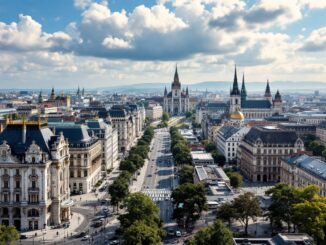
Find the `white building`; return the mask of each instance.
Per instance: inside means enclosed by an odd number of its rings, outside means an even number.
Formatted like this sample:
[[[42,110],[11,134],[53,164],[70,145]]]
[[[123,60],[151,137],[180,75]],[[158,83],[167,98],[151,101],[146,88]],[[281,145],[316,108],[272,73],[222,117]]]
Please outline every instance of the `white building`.
[[[326,144],[326,121],[324,121],[320,123],[316,128],[316,136],[320,139],[323,144]]]
[[[245,127],[239,128],[232,126],[228,125],[224,125],[226,126],[221,127],[218,131],[215,141],[216,146],[220,153],[224,155],[226,159],[227,163],[233,160],[236,160],[237,156],[238,147],[241,141],[246,134],[250,129],[249,127]]]
[[[109,124],[105,123],[103,119],[96,119],[92,120],[87,120],[86,123],[89,129],[90,133],[94,132],[97,137],[101,140],[102,144],[102,161],[103,159],[102,166],[102,170],[105,171],[113,168],[117,166],[118,162],[118,143],[117,130],[112,128],[113,127]]]
[[[211,154],[203,151],[192,151],[191,153],[192,163],[194,166],[201,165],[212,165],[214,164],[214,160]]]
[[[177,69],[176,67],[174,78],[174,80],[171,86],[171,90],[168,94],[166,87],[164,91],[163,106],[164,112],[166,112],[170,114],[171,115],[181,115],[190,110],[190,101],[188,87],[185,92],[181,90],[181,83],[180,83]]]
[[[291,113],[286,114],[286,115],[289,119],[290,122],[292,122],[304,124],[318,125],[319,124],[323,121],[326,121],[326,113],[324,113],[313,111],[303,111],[305,112]]]
[[[163,109],[161,105],[157,104],[150,104],[146,110],[146,117],[153,121],[161,119],[163,114]]]
[[[66,138],[61,134],[56,135],[47,127],[45,123],[37,122],[7,122],[7,126],[4,131],[0,134],[0,152],[1,156],[0,163],[0,201],[0,224],[11,225],[16,226],[18,230],[32,230],[41,229],[51,225],[57,225],[69,220],[71,216],[70,207],[73,203],[70,198],[69,180],[70,154]]]

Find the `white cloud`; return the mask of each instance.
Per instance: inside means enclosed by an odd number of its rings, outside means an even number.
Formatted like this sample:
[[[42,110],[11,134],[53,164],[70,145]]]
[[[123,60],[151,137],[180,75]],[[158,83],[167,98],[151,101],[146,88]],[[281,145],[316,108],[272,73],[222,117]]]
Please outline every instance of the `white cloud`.
[[[106,47],[107,48],[112,49],[116,48],[120,48],[124,49],[127,48],[131,48],[130,44],[126,41],[118,38],[115,38],[111,36],[104,38],[102,45]]]
[[[326,27],[325,27],[318,29],[311,32],[309,36],[305,41],[304,43],[300,48],[301,51],[316,52],[325,51],[326,49]]]

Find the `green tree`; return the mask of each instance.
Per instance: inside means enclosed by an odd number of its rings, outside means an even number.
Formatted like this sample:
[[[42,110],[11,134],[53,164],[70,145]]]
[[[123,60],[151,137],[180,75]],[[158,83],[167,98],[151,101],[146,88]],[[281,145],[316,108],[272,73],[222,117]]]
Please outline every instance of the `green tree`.
[[[272,227],[279,229],[282,227],[282,222],[286,223],[288,228],[288,232],[290,232],[291,225],[292,221],[292,208],[293,204],[297,202],[297,191],[292,187],[286,184],[281,183],[274,186],[274,187],[266,191],[266,194],[271,196],[272,202],[268,209],[268,216],[270,219]]]
[[[127,159],[120,162],[120,164],[119,169],[123,171],[127,171],[131,173],[135,173],[137,169],[137,167],[134,163],[133,161]]]
[[[212,156],[214,160],[214,162],[218,164],[218,166],[219,166],[223,167],[225,164],[226,160],[225,156],[222,155],[216,150],[212,152]]]
[[[233,237],[232,233],[229,229],[225,227],[221,220],[216,220],[214,223],[196,233],[194,237],[188,244],[191,245],[232,245],[233,243]]]
[[[234,188],[238,188],[242,186],[243,184],[243,176],[240,174],[236,172],[231,172],[227,174],[230,179],[230,185]]]
[[[191,118],[192,116],[192,112],[189,111],[185,113],[186,118]]]
[[[318,244],[325,239],[326,215],[326,202],[325,198],[318,198],[312,201],[305,201],[301,203],[295,204],[293,207],[293,219],[297,226],[300,232],[304,232],[314,237]]]
[[[15,226],[10,226],[0,225],[0,244],[4,244],[8,245],[15,244],[15,242],[19,240],[19,234]]]
[[[244,225],[245,229],[245,234],[248,235],[248,227],[249,221],[250,219],[254,219],[258,216],[262,214],[260,206],[259,200],[254,194],[250,192],[247,192],[243,194],[234,199],[232,203],[233,208],[235,211],[235,219],[238,220]]]
[[[179,221],[183,221],[186,228],[188,227],[191,222],[195,222],[199,218],[202,211],[207,209],[207,204],[206,193],[203,185],[199,184],[186,183],[177,187],[172,193],[174,208],[173,216]]]
[[[163,112],[162,119],[163,122],[165,122],[169,121],[170,116],[169,115],[167,112]]]
[[[189,183],[193,183],[193,174],[194,168],[190,165],[184,165],[179,172],[179,184]]]
[[[232,220],[235,218],[235,211],[233,207],[232,203],[222,203],[217,209],[217,213],[216,215],[217,219],[220,219],[225,222],[228,222],[229,227],[231,227]]]
[[[162,224],[159,215],[159,209],[148,196],[143,193],[137,192],[138,193],[133,193],[128,196],[124,201],[124,206],[126,209],[126,213],[119,216],[119,218],[122,229],[126,229],[129,227],[135,222],[141,220],[147,225],[153,227],[161,228]]]
[[[117,214],[119,210],[119,204],[128,196],[129,192],[129,183],[127,179],[123,178],[117,178],[109,187],[108,191],[111,197],[111,201],[112,205],[115,205],[117,209]]]
[[[152,227],[146,224],[145,223],[145,222],[141,220],[137,220],[129,227],[124,231],[123,236],[124,244],[127,245],[158,245],[162,244],[161,239],[161,231],[156,227]]]

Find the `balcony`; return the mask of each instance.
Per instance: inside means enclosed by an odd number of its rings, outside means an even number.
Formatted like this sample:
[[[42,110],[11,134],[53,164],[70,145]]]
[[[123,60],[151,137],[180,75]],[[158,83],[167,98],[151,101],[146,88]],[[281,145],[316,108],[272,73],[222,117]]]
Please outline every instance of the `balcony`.
[[[29,187],[28,190],[30,192],[37,192],[38,193],[39,192],[39,188],[37,187]]]
[[[28,205],[39,205],[40,204],[39,201],[30,201],[29,200]]]
[[[21,180],[21,175],[17,174],[16,174],[13,176],[15,180]]]
[[[21,192],[21,188],[20,187],[16,187],[15,189],[14,187],[14,192]]]
[[[10,192],[10,188],[8,187],[2,187],[1,191],[2,189],[2,192],[8,193],[6,192]]]

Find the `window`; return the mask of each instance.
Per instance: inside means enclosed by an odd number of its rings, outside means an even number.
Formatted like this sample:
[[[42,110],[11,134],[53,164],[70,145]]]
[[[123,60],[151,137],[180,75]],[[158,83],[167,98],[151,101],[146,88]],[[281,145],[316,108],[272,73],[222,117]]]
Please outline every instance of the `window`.
[[[20,175],[20,170],[18,169],[16,169],[16,175]]]
[[[87,177],[88,175],[88,171],[86,170],[84,170],[84,177]]]
[[[36,181],[32,181],[32,188],[36,188]]]
[[[3,201],[5,202],[9,202],[9,195],[8,194],[4,194],[3,197]]]
[[[20,188],[20,181],[16,181],[16,188]]]
[[[32,175],[36,175],[36,170],[34,169],[32,169]]]
[[[70,171],[70,177],[73,178],[74,178],[74,171]]]
[[[28,217],[38,217],[39,215],[39,211],[36,209],[30,209],[28,212]]]
[[[18,194],[16,194],[16,202],[20,202],[20,195]]]
[[[9,188],[9,182],[5,180],[4,183],[4,188]]]
[[[28,203],[38,203],[39,201],[39,199],[38,194],[30,194],[29,197],[28,201],[30,202]]]
[[[81,176],[81,171],[79,169],[78,172],[77,177],[80,178]]]

